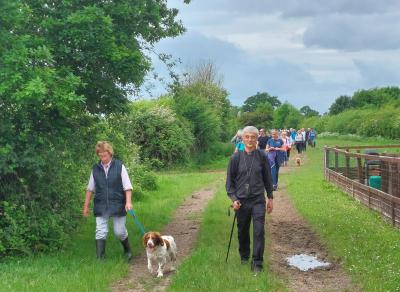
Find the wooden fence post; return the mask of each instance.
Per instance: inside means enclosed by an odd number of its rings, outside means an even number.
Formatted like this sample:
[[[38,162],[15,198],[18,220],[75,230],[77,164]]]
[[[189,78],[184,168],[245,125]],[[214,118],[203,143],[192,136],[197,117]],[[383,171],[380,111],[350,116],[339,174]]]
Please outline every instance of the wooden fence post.
[[[338,156],[338,152],[335,151],[335,171],[338,172],[338,167],[339,163],[338,159],[339,161]]]
[[[368,198],[368,207],[371,208],[371,194],[369,189],[371,188],[369,186],[368,188],[368,192],[367,190]]]
[[[391,213],[392,219],[392,223],[394,227],[396,225],[395,214],[395,202],[392,202],[392,215]]]
[[[364,183],[363,171],[362,162],[360,157],[357,158],[358,174],[358,178],[360,183],[364,184],[365,182]],[[360,154],[360,150],[357,150],[357,153]]]
[[[397,197],[400,197],[400,163],[398,162],[393,164],[393,181],[392,179],[393,187],[393,195]]]
[[[345,154],[346,167],[345,171],[345,175],[348,179],[350,176],[350,158],[348,154]],[[349,149],[346,149],[346,152],[349,152]]]
[[[381,190],[386,193],[390,193],[388,192],[389,188],[389,162],[385,161],[382,161],[381,164]]]

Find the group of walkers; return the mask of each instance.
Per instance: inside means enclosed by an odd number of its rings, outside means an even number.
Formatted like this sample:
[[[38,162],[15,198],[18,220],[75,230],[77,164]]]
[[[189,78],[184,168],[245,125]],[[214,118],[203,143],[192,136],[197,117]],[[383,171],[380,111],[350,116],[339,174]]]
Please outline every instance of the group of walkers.
[[[253,220],[253,252],[251,269],[256,272],[260,272],[262,268],[265,239],[264,234],[265,214],[273,211],[273,191],[278,189],[279,167],[287,165],[291,150],[294,144],[299,154],[305,151],[308,144],[315,148],[316,133],[313,129],[303,130],[273,130],[269,132],[252,126],[247,126],[236,134],[232,141],[235,145],[235,152],[230,160],[227,172],[226,191],[232,202],[232,206],[235,210],[237,218],[239,249],[242,264],[248,263],[250,256],[250,235],[249,231],[251,220]],[[114,233],[121,243],[125,256],[128,261],[132,258],[132,254],[128,239],[128,232],[126,228],[126,213],[132,209],[132,186],[126,169],[122,161],[115,159],[113,149],[110,143],[106,141],[99,141],[94,149],[100,161],[93,165],[87,189],[83,210],[84,217],[89,217],[89,205],[94,193],[94,206],[93,211],[96,218],[96,254],[98,259],[105,259],[105,245],[108,232],[108,224],[109,218],[113,220]]]
[[[266,213],[271,213],[273,209],[273,191],[278,189],[279,167],[287,165],[292,147],[295,146],[299,154],[306,150],[307,144],[315,146],[316,133],[314,129],[303,129],[296,131],[295,129],[271,130],[270,135],[263,129],[258,130],[255,126],[247,126],[243,130],[239,130],[230,142],[235,143],[235,152],[231,157],[227,171],[226,189],[228,197],[232,200],[232,206],[236,212],[238,232],[239,248],[239,252],[242,264],[248,264],[250,256],[250,225],[253,220],[253,251],[251,265],[251,270],[257,273],[261,271],[263,267],[263,257],[265,241],[265,234],[264,230],[265,218]]]
[[[278,186],[279,168],[282,166],[286,166],[289,160],[291,150],[294,146],[299,154],[307,150],[307,144],[315,148],[317,132],[312,128],[304,129],[304,128],[297,130],[293,128],[280,130],[272,130],[268,132],[263,128],[259,130],[256,148],[265,151],[271,168],[272,181],[274,190],[276,190]],[[235,146],[235,152],[239,152],[244,151],[245,147],[243,139],[243,130],[239,130],[231,141]]]

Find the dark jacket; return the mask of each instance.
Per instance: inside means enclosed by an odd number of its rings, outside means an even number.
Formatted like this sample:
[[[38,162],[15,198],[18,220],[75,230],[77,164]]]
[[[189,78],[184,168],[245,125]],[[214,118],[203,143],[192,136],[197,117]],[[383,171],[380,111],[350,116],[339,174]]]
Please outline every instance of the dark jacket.
[[[105,176],[105,172],[100,162],[94,165],[92,170],[95,183],[94,210],[94,214],[96,217],[109,215],[110,216],[125,216],[126,214],[125,208],[126,200],[125,193],[123,189],[122,178],[121,179],[122,162],[119,160],[113,159],[110,164],[107,177]]]
[[[273,198],[273,193],[271,173],[270,167],[264,151],[254,150],[251,155],[244,152],[238,152],[232,155],[227,171],[226,190],[228,195],[232,201],[245,199],[258,196],[264,196],[266,190],[268,198]],[[249,184],[250,191],[248,195],[246,193],[246,184]],[[252,168],[251,166],[251,162],[253,158],[252,155],[254,155],[254,160]],[[251,172],[247,175],[249,171],[251,167]]]

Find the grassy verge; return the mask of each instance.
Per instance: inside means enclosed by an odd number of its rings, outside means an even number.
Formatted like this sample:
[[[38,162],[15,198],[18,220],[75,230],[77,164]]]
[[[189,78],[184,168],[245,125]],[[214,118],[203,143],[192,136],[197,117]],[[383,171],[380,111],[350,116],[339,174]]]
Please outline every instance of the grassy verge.
[[[230,256],[227,264],[225,261],[226,253],[233,216],[227,217],[227,208],[229,203],[222,183],[215,197],[209,204],[205,211],[198,242],[195,250],[191,256],[181,265],[169,288],[169,291],[286,291],[284,283],[269,273],[267,264],[263,273],[255,277],[250,270],[250,265],[241,266],[238,251],[237,232],[236,228],[233,236]],[[269,255],[265,253],[264,258],[268,259]]]
[[[383,221],[378,214],[361,205],[332,185],[325,182],[323,178],[323,154],[321,145],[374,145],[391,143],[395,141],[368,139],[351,139],[345,140],[332,137],[318,140],[318,149],[308,149],[306,154],[308,159],[306,164],[296,170],[292,175],[282,176],[282,181],[287,185],[289,194],[294,202],[296,207],[321,237],[326,244],[332,255],[342,261],[345,269],[352,277],[354,281],[365,291],[400,291],[400,231]]]
[[[0,291],[107,291],[109,284],[125,275],[129,266],[124,262],[122,255],[122,248],[113,235],[111,227],[107,244],[107,261],[99,263],[95,260],[94,234],[95,226],[94,217],[82,222],[82,226],[73,238],[66,250],[58,253],[43,255],[34,257],[9,259],[0,264]],[[213,184],[220,178],[222,174],[208,173],[189,173],[185,174],[163,175],[159,176],[159,190],[149,193],[139,202],[134,202],[134,207],[142,223],[149,229],[158,230],[169,221],[172,213],[182,202],[188,194],[204,186]],[[141,236],[132,219],[128,217],[127,227],[130,234],[129,238],[135,254],[139,253],[143,250],[141,246]]]

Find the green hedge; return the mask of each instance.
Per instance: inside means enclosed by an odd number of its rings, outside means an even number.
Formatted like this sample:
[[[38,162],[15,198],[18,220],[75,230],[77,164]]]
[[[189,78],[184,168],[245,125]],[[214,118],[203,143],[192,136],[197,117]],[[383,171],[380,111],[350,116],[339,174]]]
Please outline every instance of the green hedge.
[[[122,159],[128,170],[134,185],[134,195],[136,200],[140,199],[146,190],[156,189],[156,177],[146,166],[139,164],[138,147],[131,143],[119,132],[110,126],[110,120],[88,118],[81,120],[81,124],[73,129],[58,129],[57,135],[53,135],[37,130],[30,132],[29,139],[16,135],[8,139],[9,146],[12,142],[14,147],[0,147],[4,164],[0,164],[0,256],[20,255],[58,249],[66,243],[70,233],[74,230],[82,217],[81,212],[85,191],[92,165],[98,161],[93,148],[98,140],[110,140],[114,147],[116,157]]]
[[[324,132],[332,132],[344,134],[357,134],[357,135],[370,137],[379,136],[392,139],[398,139],[400,136],[400,109],[392,106],[387,106],[380,108],[372,108],[352,110],[345,111],[336,115],[328,115],[321,117],[314,117],[306,119],[302,122],[302,126],[315,128],[319,133]]]

